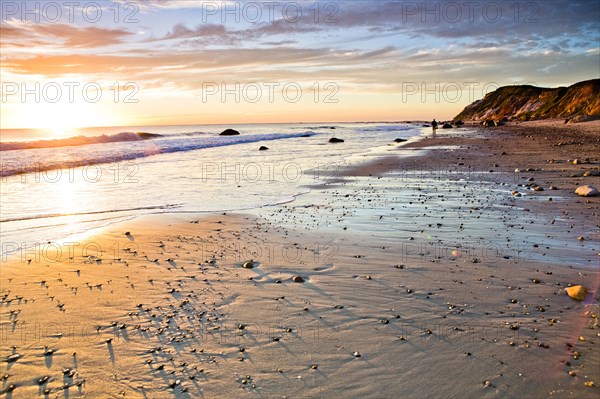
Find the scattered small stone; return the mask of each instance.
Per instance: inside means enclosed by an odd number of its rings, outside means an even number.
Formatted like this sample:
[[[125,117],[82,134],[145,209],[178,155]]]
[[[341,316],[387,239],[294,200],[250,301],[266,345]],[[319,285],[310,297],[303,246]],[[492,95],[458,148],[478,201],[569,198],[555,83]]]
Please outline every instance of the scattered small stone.
[[[305,281],[301,276],[297,275],[292,278],[292,281],[297,283],[301,283]]]
[[[9,356],[8,355],[7,362],[10,363],[15,362],[22,356],[18,354],[14,354]]]
[[[584,286],[580,285],[575,285],[577,286],[567,287],[565,290],[568,296],[573,299],[578,301],[582,301],[586,298],[587,294],[587,290]]]
[[[599,194],[598,190],[595,188],[589,185],[583,185],[585,186],[580,186],[575,190],[575,194],[580,195],[578,196],[591,197],[598,196]]]

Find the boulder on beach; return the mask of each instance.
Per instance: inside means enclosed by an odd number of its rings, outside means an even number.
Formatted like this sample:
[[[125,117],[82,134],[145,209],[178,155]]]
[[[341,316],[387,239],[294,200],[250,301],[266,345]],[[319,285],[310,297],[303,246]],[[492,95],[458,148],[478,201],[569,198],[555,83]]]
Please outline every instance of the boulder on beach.
[[[600,119],[600,115],[578,115],[571,118],[567,118],[565,121],[565,124],[579,123],[592,121]]]
[[[481,123],[484,127],[496,127],[497,125],[496,121],[492,120],[486,120]]]
[[[329,143],[343,143],[344,141],[343,139],[339,139],[339,138],[334,137],[329,139]]]
[[[397,143],[406,142],[407,140],[408,139],[397,138],[393,141]]]
[[[259,151],[265,151],[269,149],[268,147],[264,146],[260,146]]]
[[[580,186],[575,190],[575,194],[585,197],[591,197],[598,196],[599,194],[598,190],[595,188],[589,185],[583,185],[585,186]]]
[[[565,290],[568,296],[573,299],[578,301],[582,301],[586,298],[587,294],[587,290],[584,286],[580,285],[575,285],[577,286],[567,287]]]
[[[227,129],[220,133],[220,136],[230,136],[237,135],[241,134],[236,130],[232,129],[227,128],[229,129]]]
[[[442,127],[444,129],[449,129],[454,127],[452,125],[448,123],[444,123]]]

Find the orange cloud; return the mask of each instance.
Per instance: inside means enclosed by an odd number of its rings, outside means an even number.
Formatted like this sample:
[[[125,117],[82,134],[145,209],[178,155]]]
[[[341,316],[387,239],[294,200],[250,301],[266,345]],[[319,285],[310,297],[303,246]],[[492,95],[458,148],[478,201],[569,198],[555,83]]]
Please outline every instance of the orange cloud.
[[[7,46],[5,40],[10,40],[10,44],[23,45],[31,44],[32,42],[36,45],[53,45],[68,48],[74,48],[89,47],[94,48],[123,43],[125,38],[133,33],[122,29],[111,29],[95,27],[91,27],[79,28],[73,25],[59,24],[10,23],[10,21],[0,25],[0,33],[3,39],[2,47]]]

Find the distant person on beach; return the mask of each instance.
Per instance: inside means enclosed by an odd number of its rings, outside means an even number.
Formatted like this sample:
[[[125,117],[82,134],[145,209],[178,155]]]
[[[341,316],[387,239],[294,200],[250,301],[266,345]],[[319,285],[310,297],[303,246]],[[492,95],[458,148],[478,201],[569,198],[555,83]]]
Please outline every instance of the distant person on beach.
[[[435,135],[438,125],[438,123],[434,118],[433,121],[431,123],[433,134]]]

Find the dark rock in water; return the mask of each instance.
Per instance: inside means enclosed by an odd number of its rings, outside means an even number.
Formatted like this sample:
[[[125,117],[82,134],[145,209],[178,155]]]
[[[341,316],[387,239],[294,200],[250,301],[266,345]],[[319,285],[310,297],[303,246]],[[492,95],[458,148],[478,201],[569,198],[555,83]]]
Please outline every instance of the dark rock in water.
[[[265,151],[269,149],[269,148],[265,146],[261,146],[259,149],[259,151]]]
[[[333,130],[337,128],[335,127],[331,127],[328,129],[332,129]]]
[[[406,142],[407,140],[408,139],[397,138],[393,141],[397,143]]]
[[[344,141],[345,140],[341,139],[333,137],[334,138],[329,139],[329,143],[343,143]]]
[[[424,124],[421,126],[426,127],[431,127],[431,126],[427,124]]]
[[[496,121],[492,120],[486,120],[482,122],[482,125],[485,127],[496,127],[497,125]]]
[[[141,132],[139,132],[135,134],[139,135],[137,136],[144,140],[156,138],[164,136],[160,134]]]
[[[452,125],[448,123],[444,123],[442,127],[444,129],[449,129],[454,127]]]
[[[229,136],[237,135],[241,134],[237,131],[233,129],[227,129],[220,133],[221,136]]]
[[[453,123],[458,127],[465,125],[463,124],[465,123],[461,120],[458,120]]]

